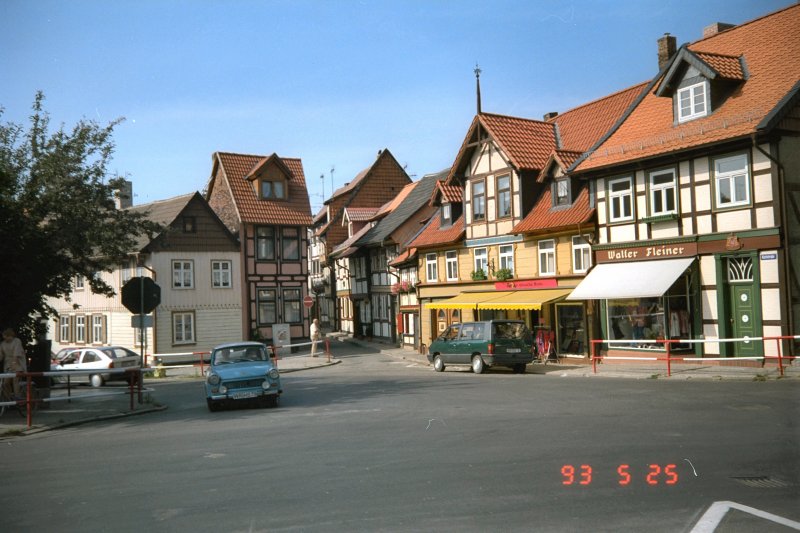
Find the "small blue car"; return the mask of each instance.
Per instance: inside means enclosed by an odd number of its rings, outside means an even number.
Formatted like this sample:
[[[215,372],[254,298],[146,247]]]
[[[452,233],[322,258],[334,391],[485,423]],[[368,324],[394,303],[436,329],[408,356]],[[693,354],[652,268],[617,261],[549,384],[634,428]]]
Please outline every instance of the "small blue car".
[[[257,342],[240,342],[220,345],[213,349],[210,359],[210,365],[205,383],[205,387],[208,407],[210,411],[216,411],[224,406],[240,402],[252,402],[274,407],[278,405],[282,390],[279,372],[271,360],[265,345]]]

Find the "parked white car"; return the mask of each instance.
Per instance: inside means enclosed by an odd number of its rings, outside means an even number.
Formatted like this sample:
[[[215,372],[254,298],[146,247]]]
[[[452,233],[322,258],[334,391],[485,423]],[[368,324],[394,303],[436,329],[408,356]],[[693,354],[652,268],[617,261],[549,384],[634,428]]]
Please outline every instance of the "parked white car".
[[[64,355],[50,366],[52,371],[73,371],[102,370],[124,368],[135,368],[141,366],[141,359],[139,355],[127,348],[116,346],[103,347],[77,348]],[[101,387],[106,381],[117,380],[127,380],[130,375],[126,373],[107,373],[99,372],[95,374],[81,374],[70,378],[70,382],[89,382],[94,387]],[[53,378],[56,383],[65,383],[67,379],[66,375]]]

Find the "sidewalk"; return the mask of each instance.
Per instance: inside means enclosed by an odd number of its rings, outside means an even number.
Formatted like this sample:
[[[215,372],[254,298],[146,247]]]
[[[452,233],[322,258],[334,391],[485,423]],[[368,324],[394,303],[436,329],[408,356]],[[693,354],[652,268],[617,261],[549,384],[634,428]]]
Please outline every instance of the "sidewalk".
[[[771,362],[763,367],[719,365],[700,361],[690,362],[672,362],[669,376],[666,361],[653,361],[643,362],[610,360],[597,365],[596,374],[591,364],[581,363],[570,363],[568,359],[560,362],[544,364],[534,363],[527,366],[526,373],[555,377],[605,377],[634,379],[729,380],[760,381],[780,379],[800,379],[800,363],[796,362],[792,365],[788,365],[784,361],[784,376],[781,378],[777,364]],[[427,357],[410,348],[404,348],[379,342],[354,339],[348,336],[337,336],[338,340],[378,351],[383,354],[428,366]]]
[[[73,386],[71,392],[72,400],[67,400],[68,391],[65,386],[59,385],[51,389],[51,401],[32,413],[32,424],[30,429],[27,425],[27,416],[21,416],[15,407],[7,407],[0,419],[0,440],[21,435],[29,435],[53,429],[77,425],[88,422],[144,414],[164,410],[168,406],[162,406],[147,392],[143,393],[143,403],[139,404],[135,395],[134,400],[134,409],[130,410],[130,398],[127,387],[115,385],[95,389],[86,385]],[[281,373],[289,373],[307,369],[333,365],[341,361],[332,358],[329,363],[326,355],[322,354],[318,357],[302,356],[288,356],[278,360],[278,367]],[[161,383],[175,380],[202,379],[202,373],[199,367],[177,368],[166,367],[166,377],[154,378],[152,373],[145,376],[144,383],[145,390],[154,383]],[[202,397],[198,397],[198,401],[204,403]]]

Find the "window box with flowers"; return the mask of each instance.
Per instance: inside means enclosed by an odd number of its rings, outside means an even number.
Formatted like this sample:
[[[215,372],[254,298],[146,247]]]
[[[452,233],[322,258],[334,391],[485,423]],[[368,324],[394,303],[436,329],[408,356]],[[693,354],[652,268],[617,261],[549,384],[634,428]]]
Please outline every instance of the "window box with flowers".
[[[473,281],[477,281],[486,280],[487,278],[485,271],[481,269],[474,271],[471,272],[471,278]]]
[[[510,269],[506,268],[501,268],[495,272],[494,277],[499,281],[505,281],[513,277],[513,273]]]

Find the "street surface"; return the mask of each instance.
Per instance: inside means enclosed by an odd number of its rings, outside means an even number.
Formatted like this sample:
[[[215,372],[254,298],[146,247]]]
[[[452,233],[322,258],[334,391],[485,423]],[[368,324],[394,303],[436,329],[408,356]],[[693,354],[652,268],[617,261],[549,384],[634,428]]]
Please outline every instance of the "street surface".
[[[458,368],[437,374],[430,368],[337,342],[335,355],[343,362],[330,367],[283,374],[284,396],[278,409],[251,408],[208,412],[200,380],[152,381],[155,400],[170,407],[163,412],[79,426],[1,442],[3,531],[650,531],[691,531],[713,503],[727,501],[747,507],[728,511],[711,531],[791,531],[800,518],[800,439],[797,381],[731,382],[561,378],[496,370],[479,376]],[[746,512],[750,508],[789,520],[786,526]]]

